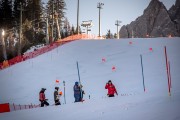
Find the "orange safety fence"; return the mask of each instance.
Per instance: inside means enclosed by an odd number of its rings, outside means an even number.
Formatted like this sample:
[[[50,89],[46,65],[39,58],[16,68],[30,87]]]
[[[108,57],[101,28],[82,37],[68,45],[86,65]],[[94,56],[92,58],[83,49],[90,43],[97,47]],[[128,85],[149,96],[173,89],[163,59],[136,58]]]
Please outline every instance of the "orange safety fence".
[[[9,63],[8,60],[4,60],[3,63],[3,64],[2,68],[6,68],[9,67]]]
[[[60,42],[71,41],[83,39],[98,39],[95,35],[87,34],[77,34],[79,35],[75,35],[69,36],[61,40],[56,41],[56,42]]]
[[[23,54],[25,55],[17,56],[9,60],[7,60],[2,63],[0,63],[0,70],[3,69],[7,68],[8,67],[23,61],[36,57],[42,54],[50,51],[56,48],[57,48],[57,47],[69,42],[81,39],[101,39],[93,35],[84,34],[80,34],[78,35],[73,35],[57,41],[46,46],[37,50],[32,52],[27,53]]]

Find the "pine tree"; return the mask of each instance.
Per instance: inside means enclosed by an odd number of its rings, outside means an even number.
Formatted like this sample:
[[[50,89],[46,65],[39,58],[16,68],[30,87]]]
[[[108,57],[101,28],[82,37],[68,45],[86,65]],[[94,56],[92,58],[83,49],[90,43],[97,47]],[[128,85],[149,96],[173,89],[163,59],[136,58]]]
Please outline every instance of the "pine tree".
[[[34,21],[36,23],[34,23],[36,27],[38,26],[38,22],[40,22],[40,18],[42,14],[42,10],[41,7],[42,9],[42,4],[41,0],[27,0],[27,4],[25,10],[26,8],[25,14],[26,18],[30,21]]]
[[[49,16],[51,16],[50,22],[52,23],[53,19],[52,21],[52,17],[54,20],[54,25],[57,25],[55,26],[57,27],[54,26],[54,29],[56,29],[56,32],[58,28],[63,28],[63,24],[65,19],[65,14],[64,10],[66,9],[66,4],[64,0],[50,0],[48,1],[48,5],[47,9],[48,7],[48,12]],[[53,36],[56,37],[58,36]],[[62,30],[58,30],[60,31]]]
[[[0,1],[0,29],[2,27],[3,23],[3,12],[2,1]]]
[[[75,30],[73,24],[71,30],[71,35],[74,35],[75,34]]]
[[[12,0],[1,0],[0,7],[0,27],[9,28],[11,27],[12,23]]]
[[[20,18],[20,12],[19,7],[20,9],[20,2],[23,6],[24,5],[28,4],[24,1],[26,0],[14,0],[13,9],[13,14],[12,12],[13,16],[13,18],[14,24],[13,22],[14,26],[17,26],[19,24]],[[24,19],[24,14],[23,17]]]
[[[67,18],[65,18],[64,25],[65,37],[68,37],[69,36],[71,31],[71,27],[69,22]]]
[[[110,29],[109,29],[106,35],[106,39],[112,39],[113,38],[113,34],[111,33]]]
[[[114,38],[117,38],[117,33],[114,33]]]

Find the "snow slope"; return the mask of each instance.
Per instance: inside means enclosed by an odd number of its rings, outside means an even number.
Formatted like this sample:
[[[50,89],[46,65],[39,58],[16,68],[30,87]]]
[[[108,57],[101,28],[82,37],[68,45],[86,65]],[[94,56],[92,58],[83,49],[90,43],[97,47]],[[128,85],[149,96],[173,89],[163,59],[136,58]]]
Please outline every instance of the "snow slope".
[[[115,120],[130,120],[134,119],[159,120],[180,120],[180,74],[178,74],[180,70],[180,53],[179,55],[180,47],[180,38],[153,38],[145,39],[136,38],[132,39],[108,40],[81,40],[69,43],[40,56],[15,65],[7,69],[0,71],[0,97],[0,103],[8,102],[18,104],[39,104],[38,97],[39,92],[42,87],[47,88],[46,92],[46,96],[49,100],[49,104],[53,104],[53,92],[55,86],[59,86],[63,92],[63,86],[62,81],[66,82],[66,104],[64,104],[64,97],[60,98],[63,105],[59,106],[53,106],[42,108],[32,109],[0,114],[0,119],[7,120],[16,120],[20,119],[25,120],[39,119],[47,120],[51,119],[56,120],[60,119],[65,120],[93,120],[91,119],[108,120],[110,119]],[[79,62],[81,81],[86,94],[84,95],[85,103],[74,103],[73,90],[74,82],[78,80],[76,65],[76,61]],[[164,46],[167,46],[168,57],[171,64],[172,88],[172,97],[168,96],[168,90],[165,59],[164,54]],[[107,91],[104,88],[105,84],[110,78],[115,85],[119,94],[119,95],[114,98],[106,98]],[[143,86],[141,68],[140,53],[143,57],[144,73],[146,90],[145,94],[143,91]],[[112,71],[112,66],[116,66],[116,71]],[[106,63],[101,61],[102,58],[106,58]],[[60,80],[59,84],[55,83],[56,79]],[[150,52],[149,47],[154,50]],[[132,45],[128,43],[132,41]],[[126,96],[122,96],[122,94],[126,94]]]

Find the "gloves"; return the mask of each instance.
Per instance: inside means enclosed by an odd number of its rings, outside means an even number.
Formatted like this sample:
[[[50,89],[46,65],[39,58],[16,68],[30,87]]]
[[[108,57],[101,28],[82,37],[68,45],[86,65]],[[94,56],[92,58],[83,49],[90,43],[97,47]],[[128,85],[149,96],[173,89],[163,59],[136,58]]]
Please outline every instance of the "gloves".
[[[78,86],[81,88],[84,86],[80,85]]]
[[[118,93],[115,94],[118,95]]]

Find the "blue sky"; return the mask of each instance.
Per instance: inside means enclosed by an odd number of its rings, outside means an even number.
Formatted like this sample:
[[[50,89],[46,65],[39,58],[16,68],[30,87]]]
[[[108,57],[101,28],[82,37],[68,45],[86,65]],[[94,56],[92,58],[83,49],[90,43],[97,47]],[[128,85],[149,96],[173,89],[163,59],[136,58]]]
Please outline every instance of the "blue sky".
[[[129,24],[130,22],[135,20],[137,17],[142,15],[145,8],[147,8],[148,4],[149,4],[150,0],[79,0],[80,2],[79,24],[81,24],[83,20],[84,21],[88,20],[92,20],[93,24],[94,24],[92,28],[90,33],[98,35],[99,26],[98,28],[99,20],[99,11],[97,7],[97,3],[100,2],[104,3],[103,9],[101,11],[101,35],[102,35],[106,34],[108,29],[110,29],[112,33],[116,33],[117,29],[116,31],[117,27],[115,25],[115,21],[118,20],[122,21],[120,28],[123,25]],[[70,24],[76,26],[77,24],[77,0],[65,0],[67,9],[65,12]],[[175,5],[175,0],[161,0],[159,1],[163,2],[167,9],[169,9],[174,3]],[[41,0],[44,1],[48,1],[46,0]],[[83,30],[83,27],[80,28]]]

